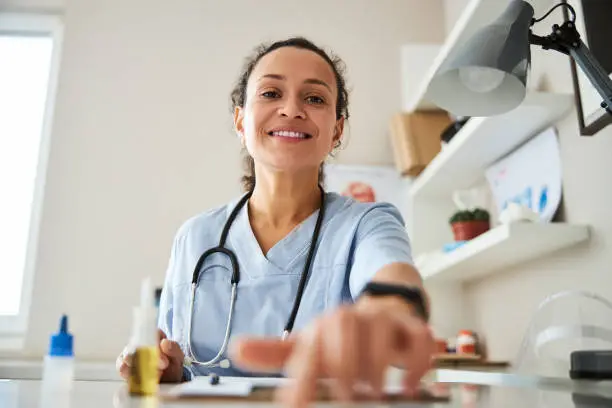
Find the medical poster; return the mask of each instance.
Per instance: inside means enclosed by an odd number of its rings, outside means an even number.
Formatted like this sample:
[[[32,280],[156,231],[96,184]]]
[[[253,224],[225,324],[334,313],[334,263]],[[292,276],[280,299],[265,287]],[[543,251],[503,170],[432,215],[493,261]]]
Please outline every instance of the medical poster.
[[[388,202],[396,206],[408,224],[407,217],[410,213],[408,206],[410,180],[401,176],[393,166],[366,166],[331,164],[325,164],[325,187],[327,191],[332,191],[345,196],[349,196],[359,201],[366,202]]]
[[[532,139],[506,157],[489,167],[486,171],[486,176],[494,198],[499,214],[511,201],[525,206],[537,213],[542,222],[551,222],[560,204],[562,192],[562,183],[561,162],[557,135],[554,128],[549,128]]]

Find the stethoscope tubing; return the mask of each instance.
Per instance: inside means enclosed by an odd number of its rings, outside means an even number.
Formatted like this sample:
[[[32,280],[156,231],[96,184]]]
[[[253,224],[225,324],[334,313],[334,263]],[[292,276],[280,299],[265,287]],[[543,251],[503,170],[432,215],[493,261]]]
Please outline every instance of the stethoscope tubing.
[[[237,282],[232,284],[230,304],[230,308],[227,321],[223,344],[215,357],[210,360],[205,362],[201,362],[196,359],[192,347],[191,335],[192,331],[192,321],[195,297],[195,293],[197,285],[193,282],[191,290],[190,310],[187,334],[187,357],[186,355],[187,365],[196,364],[205,367],[214,367],[219,366],[219,362],[226,350],[229,342],[231,326],[233,319],[233,315],[237,292]]]
[[[214,367],[221,366],[225,368],[229,367],[229,360],[220,360],[227,349],[229,341],[237,294],[237,288],[240,278],[239,263],[233,251],[224,247],[230,229],[239,211],[245,204],[252,194],[250,190],[237,204],[228,218],[221,235],[219,245],[209,249],[201,255],[194,269],[191,286],[189,318],[187,328],[187,336],[186,353],[184,364],[188,366],[195,364],[205,367]],[[232,267],[230,308],[228,314],[223,344],[215,357],[205,362],[200,362],[195,356],[191,340],[196,290],[201,268],[207,258],[214,253],[222,253],[229,257]],[[324,191],[320,186],[321,194],[321,205],[309,251],[301,277],[291,313],[282,335],[283,340],[287,338],[293,327],[310,270],[324,216],[325,205],[324,198]]]

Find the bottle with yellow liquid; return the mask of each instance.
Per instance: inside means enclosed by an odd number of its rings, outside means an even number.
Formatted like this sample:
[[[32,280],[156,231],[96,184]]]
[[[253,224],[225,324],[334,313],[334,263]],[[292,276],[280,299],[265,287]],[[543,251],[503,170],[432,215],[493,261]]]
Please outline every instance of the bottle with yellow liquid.
[[[152,287],[150,278],[146,278],[142,283],[140,305],[134,309],[133,331],[131,349],[129,356],[130,362],[130,374],[128,380],[128,387],[130,395],[149,396],[157,394],[159,382],[158,365],[160,359],[158,346],[157,323],[157,310],[155,306]]]

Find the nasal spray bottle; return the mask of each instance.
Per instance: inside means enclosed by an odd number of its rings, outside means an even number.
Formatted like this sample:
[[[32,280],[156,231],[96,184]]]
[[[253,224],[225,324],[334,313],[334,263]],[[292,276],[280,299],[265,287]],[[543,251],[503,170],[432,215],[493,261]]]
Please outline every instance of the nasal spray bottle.
[[[132,395],[149,396],[157,394],[159,379],[158,371],[159,357],[157,331],[157,310],[155,306],[152,286],[150,278],[145,278],[142,283],[140,305],[134,309],[133,320],[133,332],[131,348],[132,352],[131,356],[130,373],[128,381],[129,393]]]

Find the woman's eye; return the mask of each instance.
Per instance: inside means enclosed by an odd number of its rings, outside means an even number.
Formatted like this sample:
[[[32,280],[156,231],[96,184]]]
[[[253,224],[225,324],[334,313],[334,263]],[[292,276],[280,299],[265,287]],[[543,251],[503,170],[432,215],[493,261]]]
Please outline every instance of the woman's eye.
[[[325,103],[324,99],[318,96],[310,96],[306,98],[309,103],[317,104],[321,104]]]
[[[279,96],[278,92],[274,91],[266,91],[261,94],[264,98],[275,98]]]

